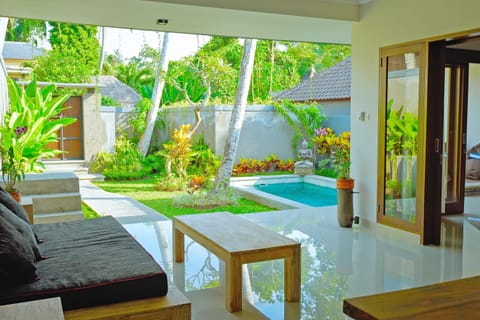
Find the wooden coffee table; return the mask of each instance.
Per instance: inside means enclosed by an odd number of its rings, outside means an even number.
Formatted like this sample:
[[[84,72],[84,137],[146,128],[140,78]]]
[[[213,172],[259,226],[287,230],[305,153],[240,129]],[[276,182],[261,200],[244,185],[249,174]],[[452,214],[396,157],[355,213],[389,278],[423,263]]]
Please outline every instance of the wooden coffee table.
[[[242,264],[284,258],[285,301],[299,301],[301,284],[301,252],[300,243],[233,214],[222,212],[216,213],[179,216],[173,217],[173,246],[175,262],[184,262],[184,234],[203,246],[225,262],[226,270],[226,309],[231,312],[240,311],[242,307]]]

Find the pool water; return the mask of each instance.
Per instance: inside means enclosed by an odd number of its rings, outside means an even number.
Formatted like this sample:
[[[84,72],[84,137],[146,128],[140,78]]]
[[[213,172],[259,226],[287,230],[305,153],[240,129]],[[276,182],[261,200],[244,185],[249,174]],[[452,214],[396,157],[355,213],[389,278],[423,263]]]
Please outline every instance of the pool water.
[[[294,183],[286,183],[264,184],[258,184],[254,185],[255,188],[261,191],[295,201],[311,206],[316,207],[330,206],[337,205],[337,194],[336,189],[303,182],[296,182]]]

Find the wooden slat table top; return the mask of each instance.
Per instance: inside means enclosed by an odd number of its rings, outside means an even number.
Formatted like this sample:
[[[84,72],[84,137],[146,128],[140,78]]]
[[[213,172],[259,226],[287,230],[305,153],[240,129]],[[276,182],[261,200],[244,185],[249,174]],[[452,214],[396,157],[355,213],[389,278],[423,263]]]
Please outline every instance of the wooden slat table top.
[[[438,320],[443,319],[467,319],[480,314],[480,276],[445,282],[427,286],[354,298],[344,300],[343,309],[344,313],[354,319],[377,319],[381,320],[406,319]]]
[[[238,253],[299,245],[299,243],[262,226],[258,225],[243,218],[227,212],[217,212],[219,213],[200,214],[192,215],[176,216],[173,218],[175,223],[200,234],[225,250],[233,254]]]
[[[0,306],[0,319],[5,320],[37,319],[60,320],[64,320],[61,301],[59,297],[55,297],[57,298],[52,298],[25,302],[6,305]]]

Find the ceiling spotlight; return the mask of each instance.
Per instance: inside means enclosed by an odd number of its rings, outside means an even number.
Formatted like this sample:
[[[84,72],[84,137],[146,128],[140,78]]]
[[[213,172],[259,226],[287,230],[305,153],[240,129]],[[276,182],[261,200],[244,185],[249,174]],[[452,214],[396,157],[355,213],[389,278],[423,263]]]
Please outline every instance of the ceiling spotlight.
[[[159,25],[167,25],[168,23],[168,19],[157,19],[156,24]]]

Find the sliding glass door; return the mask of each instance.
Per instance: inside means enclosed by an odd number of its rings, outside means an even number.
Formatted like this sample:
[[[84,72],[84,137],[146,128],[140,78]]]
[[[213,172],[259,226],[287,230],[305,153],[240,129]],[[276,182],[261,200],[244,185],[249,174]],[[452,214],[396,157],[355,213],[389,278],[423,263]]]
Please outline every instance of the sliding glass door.
[[[423,166],[424,153],[423,138],[425,105],[426,99],[425,93],[426,59],[425,44],[418,44],[393,48],[383,48],[380,53],[381,65],[380,69],[379,142],[379,161],[378,202],[377,221],[392,226],[409,231],[419,233],[421,224],[423,208],[423,189],[424,185]]]

